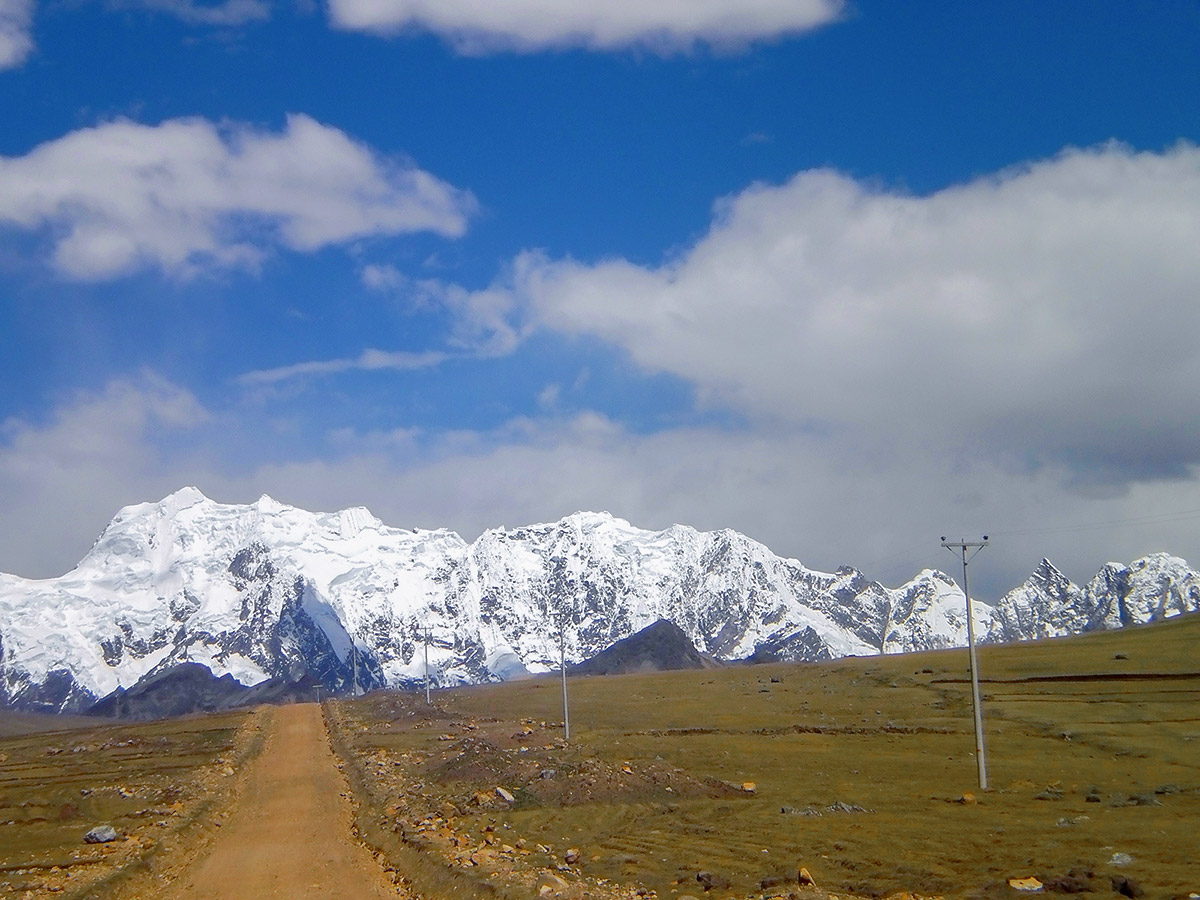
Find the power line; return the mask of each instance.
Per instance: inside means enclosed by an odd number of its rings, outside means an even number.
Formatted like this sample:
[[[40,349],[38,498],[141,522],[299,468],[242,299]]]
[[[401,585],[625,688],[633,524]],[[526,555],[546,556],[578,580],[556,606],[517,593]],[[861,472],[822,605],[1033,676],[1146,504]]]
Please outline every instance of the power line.
[[[1144,516],[1104,522],[1095,522],[1086,524],[1012,530],[1008,531],[994,531],[995,536],[1015,536],[1074,532],[1106,529],[1134,525],[1169,524],[1200,519],[1200,509]]]
[[[1181,510],[1179,511],[1082,524],[1006,530],[991,530],[991,536],[1013,537],[1050,534],[1060,534],[1093,531],[1130,526],[1164,524],[1200,520],[1200,510]],[[856,569],[881,583],[894,574],[898,577],[903,577],[923,567],[940,568],[925,551],[924,545],[908,551],[896,552],[876,561],[862,565],[855,564]]]

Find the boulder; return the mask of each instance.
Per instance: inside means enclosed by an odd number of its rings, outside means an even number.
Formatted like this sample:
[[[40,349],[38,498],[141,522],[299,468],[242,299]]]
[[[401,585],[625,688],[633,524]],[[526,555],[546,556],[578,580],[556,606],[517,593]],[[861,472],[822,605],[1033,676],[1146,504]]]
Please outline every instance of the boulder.
[[[696,880],[706,892],[715,889],[722,890],[727,889],[730,885],[729,880],[721,876],[706,870],[702,870],[696,873]]]
[[[1008,885],[1015,890],[1025,892],[1041,892],[1044,888],[1043,882],[1033,876],[1026,876],[1022,877],[1014,877],[1008,879]]]
[[[1114,892],[1129,898],[1137,898],[1142,896],[1144,892],[1142,888],[1135,881],[1124,875],[1114,875],[1110,877],[1110,883]]]
[[[119,836],[117,832],[113,826],[105,824],[96,826],[87,832],[84,836],[84,841],[90,844],[105,843],[117,840]]]

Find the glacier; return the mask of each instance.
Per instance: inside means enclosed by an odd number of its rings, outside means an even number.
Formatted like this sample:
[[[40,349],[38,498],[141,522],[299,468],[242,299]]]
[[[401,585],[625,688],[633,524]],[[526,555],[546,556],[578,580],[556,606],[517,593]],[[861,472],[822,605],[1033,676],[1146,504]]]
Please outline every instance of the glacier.
[[[183,662],[197,662],[248,685],[275,677],[315,676],[331,692],[422,684],[428,638],[429,677],[438,687],[522,677],[581,661],[661,618],[677,623],[701,651],[720,659],[817,660],[958,646],[966,643],[966,598],[950,576],[928,569],[898,588],[887,588],[848,565],[832,573],[814,571],[733,530],[701,532],[681,524],[653,533],[607,513],[579,512],[552,523],[486,531],[471,543],[452,531],[391,528],[360,506],[331,513],[310,512],[263,497],[253,504],[222,504],[189,486],[161,500],[122,508],[73,571],[41,581],[0,574],[0,706],[77,712],[116,689]],[[1177,557],[1156,553],[1127,566],[1110,562],[1082,589],[1047,562],[995,605],[972,601],[976,630],[984,641],[1024,640],[1127,625],[1200,609],[1200,577]]]

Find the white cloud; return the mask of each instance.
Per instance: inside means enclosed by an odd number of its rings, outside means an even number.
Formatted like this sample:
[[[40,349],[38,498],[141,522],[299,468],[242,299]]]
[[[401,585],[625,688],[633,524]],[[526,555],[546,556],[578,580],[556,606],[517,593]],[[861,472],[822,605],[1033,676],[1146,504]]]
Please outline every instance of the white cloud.
[[[1200,149],[1185,144],[1163,153],[1139,153],[1113,145],[1076,151],[920,197],[861,183],[827,169],[803,172],[782,186],[756,185],[720,203],[710,233],[678,257],[655,269],[618,259],[588,264],[524,253],[502,283],[475,296],[493,308],[507,291],[511,333],[521,335],[534,325],[572,335],[593,335],[622,348],[647,369],[675,373],[694,384],[704,402],[764,422],[782,422],[840,438],[868,467],[901,445],[982,457],[1018,471],[1058,465],[1077,486],[1183,476],[1200,460],[1200,302]]]
[[[227,0],[215,3],[198,2],[194,0],[123,0],[122,5],[138,5],[173,16],[188,24],[221,27],[230,27],[268,19],[271,13],[270,4],[264,0]]]
[[[167,457],[158,445],[178,436],[190,435],[211,418],[193,394],[148,372],[135,377],[114,380],[98,393],[84,394],[65,400],[44,423],[13,419],[0,423],[0,493],[6,498],[0,513],[0,542],[5,546],[3,571],[36,576],[60,574],[76,563],[118,509],[127,504],[158,498],[180,486],[176,480],[191,467],[182,457]]]
[[[454,327],[449,339],[452,346],[478,356],[499,356],[511,353],[528,333],[529,327],[518,323],[517,301],[512,292],[503,288],[475,291],[466,290],[460,286],[437,279],[412,279],[392,265],[369,264],[362,267],[360,277],[363,285],[372,290],[397,296],[414,309],[444,308],[453,314]]]
[[[356,357],[302,362],[285,366],[248,372],[238,377],[238,382],[247,386],[267,385],[298,378],[337,374],[349,371],[409,371],[437,366],[448,358],[447,354],[435,351],[416,352],[396,351],[383,351],[369,347]]]
[[[34,5],[33,0],[0,0],[0,71],[21,66],[33,51],[32,29]]]
[[[649,529],[680,522],[706,529],[735,527],[782,553],[827,570],[845,562],[863,567],[868,575],[896,585],[926,565],[953,569],[953,558],[938,546],[938,536],[992,533],[994,542],[975,569],[981,596],[990,598],[1023,579],[1045,554],[1077,580],[1087,579],[1108,559],[1129,561],[1139,554],[1166,549],[1187,557],[1200,537],[1200,478],[1140,484],[1123,494],[1095,497],[1064,489],[1059,471],[1015,472],[977,458],[960,464],[952,453],[902,446],[873,466],[861,466],[848,445],[793,429],[761,429],[753,433],[699,426],[640,435],[593,411],[566,418],[516,419],[490,432],[454,431],[435,433],[404,427],[374,433],[331,427],[328,452],[307,441],[292,441],[293,454],[277,462],[234,467],[222,462],[224,446],[264,427],[258,412],[203,408],[188,391],[149,375],[115,381],[98,393],[67,400],[47,422],[8,421],[0,432],[0,570],[43,577],[70,569],[121,505],[156,499],[188,483],[225,502],[252,502],[263,492],[305,508],[330,510],[365,504],[390,525],[451,528],[471,539],[485,528],[553,520],[579,509],[604,509]],[[1079,524],[1125,522],[1122,527],[1081,531]],[[1191,510],[1191,516],[1172,519],[1163,513]],[[1032,524],[1048,532],[1021,536]]]
[[[739,46],[758,40],[768,40],[813,29],[838,19],[844,6],[843,0],[664,0],[648,3],[637,0],[609,0],[599,3],[582,0],[350,0],[328,0],[331,20],[339,28],[391,34],[405,29],[429,30],[449,40],[462,53],[475,54],[510,50],[522,52],[576,46],[602,50],[639,46],[662,52],[685,50],[702,43],[720,47]]]
[[[341,132],[303,115],[290,115],[283,133],[266,132],[244,125],[218,125],[202,119],[176,119],[152,127],[122,120],[78,131],[38,147],[23,157],[0,158],[0,223],[48,233],[54,242],[54,261],[61,272],[75,279],[106,280],[151,265],[171,274],[185,276],[205,267],[252,266],[275,244],[304,252],[362,237],[429,231],[451,237],[462,235],[475,204],[470,196],[413,165],[385,158]]]

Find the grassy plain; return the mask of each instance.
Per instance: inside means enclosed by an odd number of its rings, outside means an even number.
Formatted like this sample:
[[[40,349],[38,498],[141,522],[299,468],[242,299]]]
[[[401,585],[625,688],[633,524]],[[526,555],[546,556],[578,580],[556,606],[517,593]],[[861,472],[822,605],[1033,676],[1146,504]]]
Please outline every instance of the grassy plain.
[[[1200,890],[1200,615],[1159,624],[1062,640],[984,649],[980,653],[991,791],[977,788],[966,651],[713,670],[571,679],[571,743],[563,741],[560,685],[545,679],[435,693],[433,708],[420,696],[385,693],[327,705],[327,716],[359,797],[361,833],[424,894],[464,897],[559,895],[774,897],[796,890],[797,866],[806,867],[822,894],[881,896],[1017,897],[1008,879],[1036,875],[1048,888],[1089,890],[1105,896],[1142,891],[1147,898],[1186,898]]]
[[[144,877],[197,841],[197,831],[218,817],[227,797],[224,785],[247,758],[256,752],[256,713],[241,712],[132,724],[104,724],[80,718],[55,720],[10,714],[0,717],[0,820],[0,896],[86,898],[106,896],[132,876]],[[87,845],[83,835],[99,824],[109,824],[120,834],[117,841]]]
[[[824,896],[923,896],[1016,898],[1007,879],[1035,875],[1050,889],[1073,887],[1116,898],[1115,888],[1166,900],[1200,892],[1200,615],[1161,624],[1058,641],[984,649],[980,654],[992,790],[977,790],[965,651],[571,680],[572,741],[563,740],[560,684],[553,678],[436,693],[431,707],[422,696],[385,692],[324,704],[329,733],[353,788],[359,833],[408,894],[432,900],[503,900],[536,896],[620,898]],[[263,709],[136,724],[0,716],[0,896],[91,898],[147,896],[200,852],[236,800],[235,776],[257,752],[272,711]],[[114,825],[122,840],[86,845],[81,836],[100,822]],[[798,890],[796,866],[805,866],[818,887]]]

